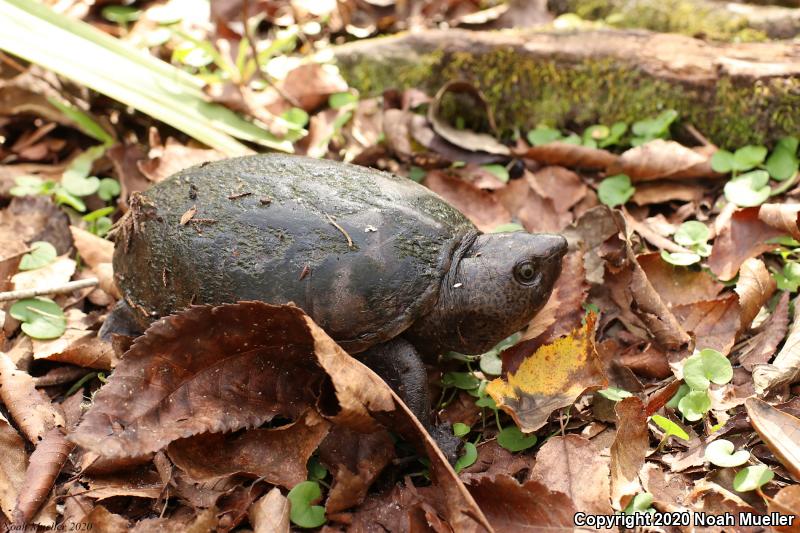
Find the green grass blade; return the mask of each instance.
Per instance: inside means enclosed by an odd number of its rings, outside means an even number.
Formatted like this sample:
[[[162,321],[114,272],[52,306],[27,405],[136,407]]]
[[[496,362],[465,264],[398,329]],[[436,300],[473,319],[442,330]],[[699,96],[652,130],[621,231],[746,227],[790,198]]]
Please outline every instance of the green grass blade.
[[[0,49],[39,65],[162,121],[206,144],[228,155],[240,155],[253,152],[234,138],[250,141],[275,149],[289,152],[293,151],[290,141],[278,139],[265,130],[243,119],[225,107],[207,102],[202,92],[202,82],[185,72],[153,57],[82,22],[59,16],[44,6],[30,0],[0,0]]]

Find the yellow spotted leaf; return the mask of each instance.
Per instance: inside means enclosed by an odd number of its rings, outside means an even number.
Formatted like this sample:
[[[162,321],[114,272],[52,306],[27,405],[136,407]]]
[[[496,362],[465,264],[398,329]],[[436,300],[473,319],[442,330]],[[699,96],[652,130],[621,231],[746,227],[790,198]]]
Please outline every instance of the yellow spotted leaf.
[[[571,333],[537,349],[525,357],[517,369],[489,383],[486,390],[500,408],[510,414],[521,429],[526,432],[532,432],[544,425],[552,411],[570,405],[586,390],[606,387],[607,380],[594,346],[596,314],[588,314],[584,325],[575,329]]]

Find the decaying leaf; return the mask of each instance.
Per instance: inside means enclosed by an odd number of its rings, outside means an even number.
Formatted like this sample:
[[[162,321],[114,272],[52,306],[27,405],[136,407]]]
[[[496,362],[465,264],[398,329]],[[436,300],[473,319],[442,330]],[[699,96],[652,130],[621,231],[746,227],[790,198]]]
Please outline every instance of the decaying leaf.
[[[776,288],[776,282],[771,275],[762,261],[755,258],[749,258],[741,265],[739,277],[735,290],[739,297],[739,302],[741,309],[740,329],[745,329],[749,327],[763,305],[769,300]]]
[[[290,524],[289,517],[290,505],[286,497],[282,495],[279,489],[275,487],[253,504],[247,512],[255,533],[288,533],[290,530]]]
[[[800,485],[791,485],[783,488],[772,498],[768,500],[768,511],[771,513],[776,512],[794,518],[791,526],[773,526],[773,529],[781,533],[797,533],[800,529]]]
[[[573,517],[579,508],[570,499],[568,495],[553,488],[542,482],[531,480],[521,484],[508,474],[498,474],[493,476],[484,475],[468,482],[469,491],[485,512],[495,531],[499,533],[546,531],[573,531]]]
[[[750,398],[745,401],[745,406],[752,425],[764,442],[783,465],[796,479],[800,479],[800,419],[777,409],[765,402],[756,398]]]
[[[796,203],[786,203],[784,204],[764,204],[759,207],[758,214],[760,220],[784,233],[792,236],[795,240],[800,240],[800,204]]]
[[[637,261],[644,271],[649,281],[664,303],[671,306],[691,304],[695,302],[713,300],[723,290],[723,285],[705,270],[694,270],[684,267],[671,265],[662,259],[659,253],[649,253],[636,256]]]
[[[23,439],[12,425],[0,414],[0,506],[7,520],[14,520],[12,515],[20,491],[23,486],[28,459]]]
[[[468,217],[481,231],[491,231],[494,227],[511,221],[511,215],[501,203],[490,192],[479,189],[473,185],[450,175],[442,171],[430,171],[423,182],[426,186],[441,196]]]
[[[753,375],[756,391],[761,394],[768,390],[787,384],[793,383],[800,375],[800,313],[795,312],[794,319],[787,338],[783,346],[771,364],[764,364],[756,365],[753,369]]]
[[[174,441],[204,432],[213,433],[258,426],[278,415],[296,420],[317,405],[329,422],[361,432],[372,432],[385,424],[417,446],[431,460],[431,478],[441,498],[436,500],[436,513],[456,529],[489,528],[487,522],[426,431],[379,377],[347,354],[299,309],[291,305],[273,306],[259,302],[242,302],[215,307],[197,306],[157,322],[135,341],[107,384],[95,395],[94,404],[70,438],[86,449],[112,457],[132,456],[162,449]],[[327,379],[331,394],[323,400],[319,393]]]
[[[780,297],[773,312],[769,317],[759,328],[759,332],[744,343],[740,354],[739,361],[746,370],[752,371],[755,365],[768,363],[774,355],[779,344],[785,337],[788,329],[789,319],[789,296],[788,292],[783,292]]]
[[[269,483],[290,489],[307,478],[306,463],[327,433],[330,424],[310,409],[297,422],[274,429],[253,429],[233,434],[207,433],[175,441],[168,446],[168,453],[173,462],[193,479],[199,481],[207,481],[238,473],[243,473],[262,478]],[[292,449],[290,455],[285,452]]]
[[[0,397],[14,420],[22,432],[29,441],[36,444],[42,439],[54,428],[58,426],[63,427],[65,423],[63,416],[59,411],[42,392],[36,389],[34,380],[28,373],[18,369],[5,353],[0,353]]]
[[[575,329],[570,335],[558,339],[529,353],[516,368],[507,368],[504,355],[504,376],[489,383],[486,391],[502,409],[510,414],[521,429],[526,432],[532,432],[544,425],[552,411],[570,404],[587,389],[602,388],[607,382],[596,354],[594,342],[595,315],[591,314],[586,317],[585,325]]]
[[[537,453],[537,459],[529,478],[540,482],[551,490],[562,492],[568,495],[576,509],[589,513],[608,514],[612,512],[610,503],[609,458],[603,455],[593,442],[574,434],[550,437]]]
[[[734,212],[727,224],[723,226],[716,239],[712,248],[712,252],[708,259],[708,264],[713,273],[726,282],[736,276],[740,266],[749,258],[754,257],[773,249],[778,245],[767,243],[770,239],[783,235],[781,231],[763,222],[759,217],[759,208],[745,208]]]
[[[513,152],[518,156],[528,158],[549,165],[555,165],[573,168],[598,169],[606,169],[616,161],[618,156],[606,150],[556,141]]]
[[[702,172],[686,173],[690,169],[700,169],[700,165],[708,160],[708,156],[686,147],[674,141],[655,139],[644,144],[631,148],[620,155],[616,162],[608,168],[607,174],[627,174],[633,182],[654,180],[678,176],[685,178],[707,177],[709,175]]]
[[[45,434],[30,457],[23,484],[18,496],[16,507],[13,512],[14,522],[22,524],[29,522],[44,503],[61,469],[75,445],[65,439],[63,428],[53,428]]]
[[[615,509],[624,509],[631,498],[640,491],[639,472],[644,464],[649,445],[649,431],[647,425],[647,418],[642,401],[634,396],[624,399],[615,406],[617,432],[611,448],[610,477],[610,492],[612,504]]]

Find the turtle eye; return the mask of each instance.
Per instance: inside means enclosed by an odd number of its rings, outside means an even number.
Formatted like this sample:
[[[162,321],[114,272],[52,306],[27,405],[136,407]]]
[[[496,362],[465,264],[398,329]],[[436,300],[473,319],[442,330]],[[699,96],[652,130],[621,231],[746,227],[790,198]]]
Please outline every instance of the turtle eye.
[[[531,261],[525,261],[516,265],[514,271],[514,275],[517,281],[523,284],[530,284],[537,279],[537,271]]]

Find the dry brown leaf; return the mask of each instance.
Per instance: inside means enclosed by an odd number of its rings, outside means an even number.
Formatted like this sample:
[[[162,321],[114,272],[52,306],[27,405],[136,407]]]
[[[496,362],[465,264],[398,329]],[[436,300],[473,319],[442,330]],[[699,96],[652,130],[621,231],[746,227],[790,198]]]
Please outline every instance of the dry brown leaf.
[[[638,375],[659,379],[663,379],[672,374],[670,366],[665,353],[650,343],[643,345],[639,344],[632,345],[619,355],[619,362],[630,369]]]
[[[606,150],[556,141],[522,150],[515,150],[514,155],[537,161],[544,164],[574,168],[597,169],[604,170],[617,160],[618,156]]]
[[[363,434],[356,433],[344,427],[335,427],[327,436],[319,448],[320,461],[329,468],[333,475],[334,481],[325,506],[327,513],[335,513],[363,503],[369,488],[378,476],[395,456],[393,442],[389,434],[385,431]]]
[[[728,354],[734,345],[737,334],[740,329],[740,312],[739,298],[734,294],[729,294],[712,300],[696,302],[692,304],[673,306],[672,312],[684,330],[692,333],[695,340],[696,349],[712,348],[720,352],[724,355]],[[669,359],[674,362],[676,358]]]
[[[286,497],[282,495],[279,489],[275,487],[257,501],[253,503],[248,511],[249,519],[254,529],[254,533],[289,533],[290,529],[290,523],[289,519],[290,505]]]
[[[571,404],[585,391],[604,387],[608,383],[594,348],[594,336],[596,315],[590,313],[585,320],[585,325],[575,328],[570,334],[544,346],[534,346],[529,343],[522,343],[525,356],[519,357],[513,354],[513,348],[503,353],[503,376],[490,382],[486,390],[500,408],[510,414],[520,428],[525,432],[532,432],[544,425],[553,411]],[[509,367],[509,363],[521,361],[518,367]]]
[[[0,243],[21,240],[29,244],[36,241],[47,241],[55,247],[59,256],[68,253],[72,245],[72,241],[69,229],[69,217],[47,197],[41,196],[27,196],[25,197],[14,197],[8,207],[0,211]]]
[[[554,436],[547,440],[537,453],[536,462],[531,472],[530,479],[540,482],[551,490],[565,493],[573,503],[576,509],[587,513],[608,514],[612,512],[610,503],[609,460],[608,455],[604,457],[592,442],[582,437],[571,434],[564,436]]]
[[[750,398],[744,403],[752,426],[781,463],[796,479],[800,479],[800,419],[777,409],[757,398]]]
[[[152,518],[138,521],[133,527],[128,530],[131,533],[151,533],[155,531],[162,533],[201,533],[217,531],[220,520],[218,516],[219,511],[215,506],[211,506],[205,509],[198,509],[190,514],[184,513],[178,516],[167,518]]]
[[[573,503],[567,495],[554,489],[545,483],[537,481],[528,481],[522,484],[509,475],[500,473],[492,476],[485,475],[469,480],[467,484],[470,492],[486,514],[495,531],[501,533],[558,531],[573,531],[573,518],[576,512],[583,509]]]
[[[66,462],[75,445],[67,441],[62,428],[53,428],[46,433],[30,457],[23,484],[18,497],[16,507],[13,513],[15,523],[24,524],[29,522],[46,500],[62,467]]]
[[[706,190],[705,186],[692,182],[688,182],[666,181],[648,182],[637,184],[635,192],[631,199],[632,202],[638,205],[645,205],[665,203],[670,201],[693,202],[697,202],[702,199]]]
[[[708,259],[708,264],[713,273],[723,281],[727,281],[735,277],[740,267],[748,258],[757,256],[778,246],[766,242],[771,239],[782,235],[781,231],[770,226],[759,219],[759,208],[745,208],[734,212],[727,224],[723,226],[716,239],[712,248],[712,252]]]
[[[263,479],[270,483],[290,489],[307,478],[306,464],[327,433],[330,424],[310,409],[299,421],[273,429],[255,429],[233,434],[206,433],[171,443],[168,448],[168,454],[174,463],[196,481],[208,481],[238,473],[250,474]]]
[[[768,511],[771,513],[775,512],[794,518],[791,526],[772,526],[774,530],[783,533],[800,533],[800,485],[791,485],[783,488],[772,498],[768,499]]]
[[[80,255],[82,261],[91,267],[104,263],[111,263],[113,258],[114,244],[110,241],[97,236],[76,226],[69,226],[75,247]]]
[[[437,494],[436,512],[454,528],[469,531],[490,526],[423,427],[376,374],[347,354],[299,309],[293,306],[272,306],[259,301],[217,306],[195,306],[182,313],[157,322],[137,339],[106,385],[95,396],[93,406],[70,438],[85,448],[110,456],[131,456],[161,449],[172,441],[204,432],[217,432],[261,425],[278,414],[295,419],[322,401],[319,396],[324,380],[330,393],[321,406],[332,423],[363,432],[373,431],[385,424],[429,456],[431,478]]]
[[[392,153],[402,161],[408,161],[413,152],[410,134],[410,122],[411,112],[398,109],[386,109],[384,113],[382,124],[385,141]]]
[[[513,180],[506,187],[496,190],[493,196],[530,232],[558,232],[571,222],[573,216],[568,212],[558,212],[552,199],[544,197],[530,187],[526,180]]]
[[[586,301],[590,288],[585,278],[584,259],[584,252],[579,249],[568,253],[563,259],[561,273],[546,304],[536,315],[529,324],[523,335],[522,340],[535,339],[538,344],[543,344],[568,333],[575,328],[579,326],[585,314],[582,304]],[[508,361],[509,368],[518,366],[519,362]],[[522,356],[526,355],[523,350],[514,353]]]
[[[525,176],[532,189],[545,198],[552,200],[556,212],[565,213],[586,196],[588,188],[581,179],[579,175],[565,168],[557,166],[549,166],[532,173],[526,171]]]
[[[197,212],[197,208],[195,204],[193,206],[181,215],[179,222],[180,225],[185,225],[190,222]]]
[[[782,293],[775,309],[767,320],[761,325],[757,334],[750,338],[743,344],[739,358],[740,364],[751,373],[755,365],[768,363],[770,359],[774,356],[778,346],[787,334],[789,319],[789,295],[786,291]]]
[[[786,203],[784,204],[764,204],[759,207],[758,215],[760,220],[784,233],[791,235],[796,240],[800,240],[800,204],[796,203]]]
[[[486,232],[501,224],[511,222],[511,215],[491,193],[477,188],[475,186],[441,171],[432,171],[427,174],[423,184],[441,196],[466,216],[482,231]]]
[[[741,266],[738,280],[734,291],[739,295],[739,302],[741,310],[740,331],[747,330],[761,308],[769,299],[776,289],[776,282],[771,275],[762,261],[755,258],[748,258]]]
[[[694,270],[684,267],[671,265],[662,259],[659,253],[648,253],[636,256],[637,261],[644,271],[649,281],[664,303],[669,306],[684,305],[716,298],[724,286],[705,270]]]
[[[129,207],[128,203],[128,199],[133,192],[143,192],[152,184],[139,169],[138,165],[139,161],[147,161],[146,149],[140,144],[118,143],[106,151],[106,155],[112,163],[115,175],[119,181],[121,187],[120,202],[122,207],[126,209]]]
[[[157,500],[165,494],[165,484],[161,479],[156,471],[149,466],[112,475],[98,476],[92,476],[84,475],[81,481],[87,484],[89,488],[85,494],[96,500],[101,500],[121,496],[127,496]]]
[[[679,174],[683,177],[707,177],[702,174],[691,176],[684,175],[686,170],[697,167],[709,159],[708,157],[678,143],[670,140],[655,139],[644,144],[626,150],[607,170],[607,174],[627,174],[633,183],[670,177]]]
[[[448,92],[467,95],[473,100],[476,109],[480,108],[484,112],[490,127],[494,130],[494,123],[489,105],[480,90],[468,82],[456,80],[448,83],[441,87],[433,99],[428,110],[428,119],[436,133],[458,147],[471,151],[502,155],[509,155],[509,148],[496,140],[494,136],[465,129],[458,129],[452,126],[440,116],[439,109],[442,101]]]
[[[224,154],[215,150],[200,148],[195,148],[181,144],[172,138],[168,138],[165,145],[161,145],[156,133],[151,130],[150,149],[147,160],[137,161],[137,167],[150,181],[156,183],[179,171],[195,165],[225,158]]]
[[[18,369],[6,354],[0,352],[0,397],[14,420],[22,432],[29,441],[36,444],[55,427],[66,425],[63,417],[56,406],[40,391],[36,389],[34,380],[28,373]]]
[[[13,520],[13,513],[19,493],[23,486],[26,468],[28,463],[28,456],[25,449],[25,444],[17,430],[0,414],[0,507],[8,520]]]
[[[68,363],[83,367],[108,370],[114,367],[118,361],[116,354],[110,342],[103,341],[97,336],[96,332],[88,330],[89,325],[86,314],[75,309],[71,309],[66,312],[66,330],[60,337],[50,340],[33,340],[32,344],[34,360],[47,360]]]
[[[314,63],[305,63],[288,72],[285,78],[278,83],[283,92],[291,96],[300,107],[307,111],[313,111],[327,102],[329,96],[333,94],[348,91],[348,86],[335,67]]]
[[[639,472],[644,464],[649,445],[649,432],[647,424],[647,418],[642,401],[636,397],[630,397],[624,399],[616,404],[615,408],[617,432],[610,451],[611,456],[610,467],[610,493],[612,505],[615,509],[620,510],[625,508],[632,497],[640,491]]]
[[[800,376],[800,312],[796,311],[788,336],[783,346],[771,364],[756,365],[753,369],[753,376],[756,390],[760,396],[766,391],[784,385],[794,383]],[[795,299],[795,304],[799,303]]]

